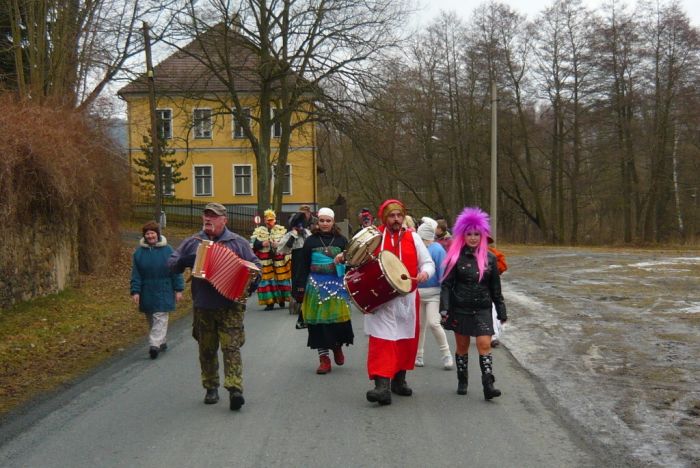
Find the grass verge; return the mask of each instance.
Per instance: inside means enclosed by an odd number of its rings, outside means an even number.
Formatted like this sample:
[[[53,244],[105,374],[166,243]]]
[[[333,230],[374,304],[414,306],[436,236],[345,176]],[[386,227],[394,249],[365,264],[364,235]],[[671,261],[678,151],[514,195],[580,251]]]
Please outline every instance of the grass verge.
[[[136,243],[130,242],[122,247],[117,263],[109,271],[81,276],[77,284],[61,293],[25,302],[5,310],[0,310],[0,416],[38,396],[72,380],[98,365],[113,355],[143,340],[147,335],[147,326],[144,316],[132,302],[129,295],[129,287],[131,268],[131,256]],[[171,321],[181,318],[191,310],[191,297],[187,286],[184,300],[179,303],[176,311],[171,314]]]

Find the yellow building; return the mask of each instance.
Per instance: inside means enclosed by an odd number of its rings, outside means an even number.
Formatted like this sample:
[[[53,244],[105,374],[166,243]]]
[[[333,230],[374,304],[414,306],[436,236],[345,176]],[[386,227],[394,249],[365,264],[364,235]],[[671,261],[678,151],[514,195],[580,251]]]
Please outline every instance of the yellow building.
[[[214,201],[229,205],[256,207],[258,202],[257,185],[257,164],[251,145],[231,112],[232,106],[231,96],[226,84],[214,78],[209,68],[203,65],[190,53],[176,52],[154,67],[154,80],[156,92],[156,111],[159,118],[159,135],[167,140],[168,147],[175,150],[175,158],[186,163],[178,171],[187,179],[175,185],[169,184],[164,188],[166,196],[203,203]],[[296,211],[301,204],[308,204],[315,207],[317,198],[314,124],[306,123],[292,130],[283,189],[283,211]],[[142,147],[144,136],[149,135],[150,123],[148,88],[146,80],[141,77],[122,88],[117,94],[127,102],[129,147],[130,160],[143,157]],[[259,88],[254,74],[257,58],[247,47],[233,47],[231,55],[239,65],[233,66],[236,77],[237,94],[245,110],[251,117],[252,131],[257,137],[256,118],[259,114]],[[276,163],[282,126],[275,124],[271,130],[270,167]],[[202,46],[193,42],[184,49],[191,52]],[[299,119],[300,115],[292,115],[292,126]]]

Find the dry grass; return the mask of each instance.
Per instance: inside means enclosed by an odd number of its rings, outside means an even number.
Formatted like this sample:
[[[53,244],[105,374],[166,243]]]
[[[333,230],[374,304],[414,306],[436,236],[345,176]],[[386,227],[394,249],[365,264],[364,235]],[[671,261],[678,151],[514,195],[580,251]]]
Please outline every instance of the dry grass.
[[[78,285],[59,294],[27,302],[0,312],[0,415],[79,376],[116,353],[144,339],[147,334],[147,327],[143,316],[129,298],[129,285],[132,255],[134,243],[122,247],[116,262],[108,272],[82,275]],[[182,301],[170,319],[175,320],[188,313],[191,307],[188,287],[186,300]]]

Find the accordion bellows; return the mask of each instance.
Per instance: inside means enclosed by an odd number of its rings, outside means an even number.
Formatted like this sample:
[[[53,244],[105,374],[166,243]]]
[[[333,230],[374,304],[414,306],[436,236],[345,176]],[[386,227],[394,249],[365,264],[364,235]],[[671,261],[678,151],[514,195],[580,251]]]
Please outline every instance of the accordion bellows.
[[[202,240],[198,247],[192,273],[194,277],[205,279],[221,294],[230,300],[243,301],[248,297],[248,290],[251,284],[260,274],[259,268],[253,263],[242,259],[234,252],[223,245],[207,240]]]

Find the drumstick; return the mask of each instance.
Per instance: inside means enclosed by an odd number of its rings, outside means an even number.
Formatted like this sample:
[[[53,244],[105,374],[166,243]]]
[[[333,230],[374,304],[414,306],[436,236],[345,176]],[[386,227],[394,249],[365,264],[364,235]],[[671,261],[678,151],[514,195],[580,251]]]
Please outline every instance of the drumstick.
[[[416,277],[411,277],[405,274],[401,274],[401,278],[402,280],[406,280],[408,279],[418,281],[418,278]]]

